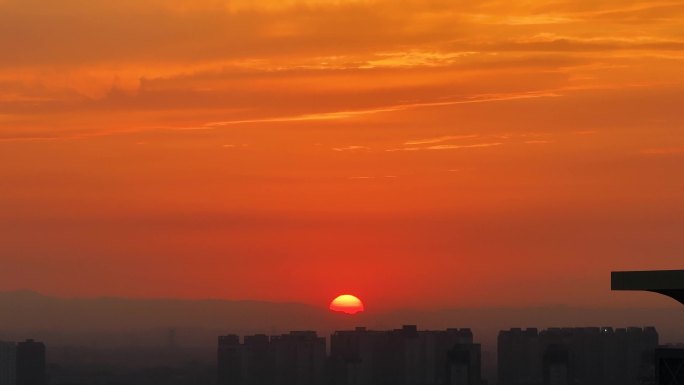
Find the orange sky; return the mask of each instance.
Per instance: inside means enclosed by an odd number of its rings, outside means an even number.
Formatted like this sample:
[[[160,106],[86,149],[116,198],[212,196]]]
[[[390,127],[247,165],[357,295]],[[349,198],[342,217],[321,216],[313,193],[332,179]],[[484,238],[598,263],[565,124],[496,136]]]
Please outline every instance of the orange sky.
[[[27,288],[60,296],[203,297],[300,301],[325,306],[337,294],[349,292],[361,296],[370,312],[373,308],[562,304],[597,306],[671,303],[655,296],[608,292],[610,270],[680,268],[684,259],[684,1],[658,1],[236,0],[0,0],[0,290]]]

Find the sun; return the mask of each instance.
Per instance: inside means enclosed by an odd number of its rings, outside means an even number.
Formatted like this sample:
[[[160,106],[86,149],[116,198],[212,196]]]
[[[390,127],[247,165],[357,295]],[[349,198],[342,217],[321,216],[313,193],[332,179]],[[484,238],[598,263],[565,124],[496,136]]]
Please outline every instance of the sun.
[[[360,299],[355,296],[346,294],[336,297],[329,305],[330,310],[337,312],[342,312],[348,314],[354,314],[364,311],[364,307],[363,303]]]

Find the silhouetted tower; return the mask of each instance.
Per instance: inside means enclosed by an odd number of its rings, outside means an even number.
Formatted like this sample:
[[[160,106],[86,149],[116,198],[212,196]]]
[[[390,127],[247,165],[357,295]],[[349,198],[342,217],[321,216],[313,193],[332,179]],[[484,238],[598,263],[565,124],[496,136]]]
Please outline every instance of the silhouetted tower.
[[[547,347],[543,355],[543,385],[570,385],[570,362],[568,349],[564,346],[559,344],[552,344]]]
[[[0,341],[0,385],[16,385],[16,344],[12,342],[6,342]]]
[[[451,384],[466,385],[480,385],[480,344],[473,344],[473,335],[470,329],[451,329],[436,331],[429,330],[419,331],[415,325],[405,325],[400,329],[385,331],[371,331],[361,327],[354,330],[338,331],[331,336],[331,362],[332,384],[337,385],[445,385]]]
[[[274,359],[268,335],[259,334],[244,337],[244,343],[242,352],[243,356],[244,384],[249,385],[272,385],[274,380]]]
[[[384,384],[395,384],[410,385],[418,383],[420,374],[419,340],[419,336],[416,325],[403,325],[401,329],[392,330],[388,332],[389,342],[388,349],[385,354],[389,359],[390,370],[386,374]]]
[[[46,385],[47,382],[46,371],[45,345],[41,342],[37,342],[31,339],[21,342],[16,346],[16,385]]]
[[[240,344],[239,336],[230,334],[232,335],[219,336],[218,339],[217,364],[218,376],[218,385],[243,385],[242,366],[242,347]]]
[[[479,344],[456,344],[447,352],[446,381],[446,385],[481,385],[481,348]]]
[[[522,329],[518,328],[513,328],[507,331],[502,331],[499,333],[497,346],[498,352],[498,383],[502,385],[517,385],[538,384],[542,382],[542,355],[540,345],[539,331],[535,328]]]
[[[551,328],[539,332],[535,329],[502,331],[499,335],[498,350],[499,385],[535,385],[551,379],[547,378],[549,367],[561,346],[568,353],[567,371],[567,384],[598,385],[637,385],[642,383],[644,379],[653,378],[653,352],[658,343],[658,334],[653,327],[639,328],[582,327],[584,328]]]
[[[374,385],[379,382],[373,380],[380,376],[380,359],[379,342],[384,338],[384,332],[370,331],[363,327],[357,327],[353,330],[337,331],[331,335],[330,371],[331,383],[334,385]]]
[[[273,336],[270,340],[274,357],[274,368],[275,372],[273,385],[319,385],[325,382],[326,343],[325,338],[317,336],[316,332],[312,331],[293,331],[288,334],[277,336]]]

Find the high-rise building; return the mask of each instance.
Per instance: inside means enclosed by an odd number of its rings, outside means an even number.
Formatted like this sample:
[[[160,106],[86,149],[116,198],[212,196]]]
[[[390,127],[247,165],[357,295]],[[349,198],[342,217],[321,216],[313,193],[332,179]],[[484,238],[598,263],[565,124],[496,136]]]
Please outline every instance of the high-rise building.
[[[571,376],[569,372],[569,354],[567,348],[561,344],[551,344],[544,351],[542,360],[543,376],[543,385],[569,385],[571,384],[569,380]]]
[[[269,337],[265,335],[246,336],[242,345],[237,335],[228,335],[219,337],[218,344],[218,375],[219,385],[319,385],[325,383],[326,345],[325,338],[319,337],[312,331],[294,331],[287,334]]]
[[[294,331],[287,334],[271,337],[270,343],[272,347],[274,362],[274,385],[319,385],[325,382],[326,347],[325,338],[317,336],[316,332],[312,331]]]
[[[658,344],[658,335],[654,327],[634,328],[586,327],[588,328],[551,328],[540,332],[536,329],[521,330],[516,328],[500,332],[498,340],[498,372],[500,385],[534,385],[552,383],[559,383],[593,385],[637,385],[654,376],[653,353]]]
[[[429,385],[437,384],[480,385],[480,345],[474,343],[471,329],[448,329],[444,331],[418,331],[416,325],[406,325],[399,329],[384,331],[371,331],[364,328],[335,332],[331,337],[331,347],[330,366],[332,384],[339,385]]]
[[[449,385],[477,385],[481,384],[481,352],[480,345],[471,343],[467,344],[457,343],[450,348],[447,353],[446,372],[445,382],[436,382],[439,384],[443,383]]]
[[[380,375],[378,354],[380,353],[378,346],[381,341],[381,332],[369,331],[362,327],[358,327],[354,330],[344,331],[338,331],[331,335],[330,377],[332,385],[372,385]]]
[[[16,347],[16,385],[46,385],[47,381],[46,370],[46,352],[45,345],[41,342],[37,342],[31,339],[18,343]]]
[[[217,366],[218,374],[218,385],[242,385],[242,347],[240,343],[239,336],[235,335],[218,336]]]
[[[353,330],[337,331],[331,337],[330,357],[326,357],[326,342],[313,331],[294,331],[287,334],[272,336],[261,335],[245,336],[243,344],[237,335],[220,336],[218,342],[218,365],[219,385],[446,385],[481,385],[481,357],[480,344],[473,344],[473,335],[470,329],[450,329],[438,331],[419,331],[415,325],[406,325],[400,329],[384,331],[374,331],[359,327]]]
[[[498,373],[499,383],[505,385],[542,384],[542,355],[543,353],[541,349],[538,329],[534,328],[529,328],[524,330],[519,328],[513,328],[508,331],[503,331],[499,333],[498,342]]]
[[[0,385],[16,385],[16,344],[13,342],[6,342],[0,341]]]
[[[274,358],[268,335],[258,334],[259,335],[245,336],[242,353],[243,357],[244,385],[269,385],[273,384],[274,378]]]

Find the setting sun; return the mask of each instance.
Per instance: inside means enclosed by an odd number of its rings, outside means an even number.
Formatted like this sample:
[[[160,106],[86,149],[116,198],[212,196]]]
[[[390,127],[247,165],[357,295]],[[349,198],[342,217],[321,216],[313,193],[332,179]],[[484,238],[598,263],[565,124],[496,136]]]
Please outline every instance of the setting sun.
[[[355,314],[364,311],[364,305],[360,299],[352,295],[345,294],[337,297],[331,302],[329,308],[333,311],[339,312],[343,312],[347,314]]]

